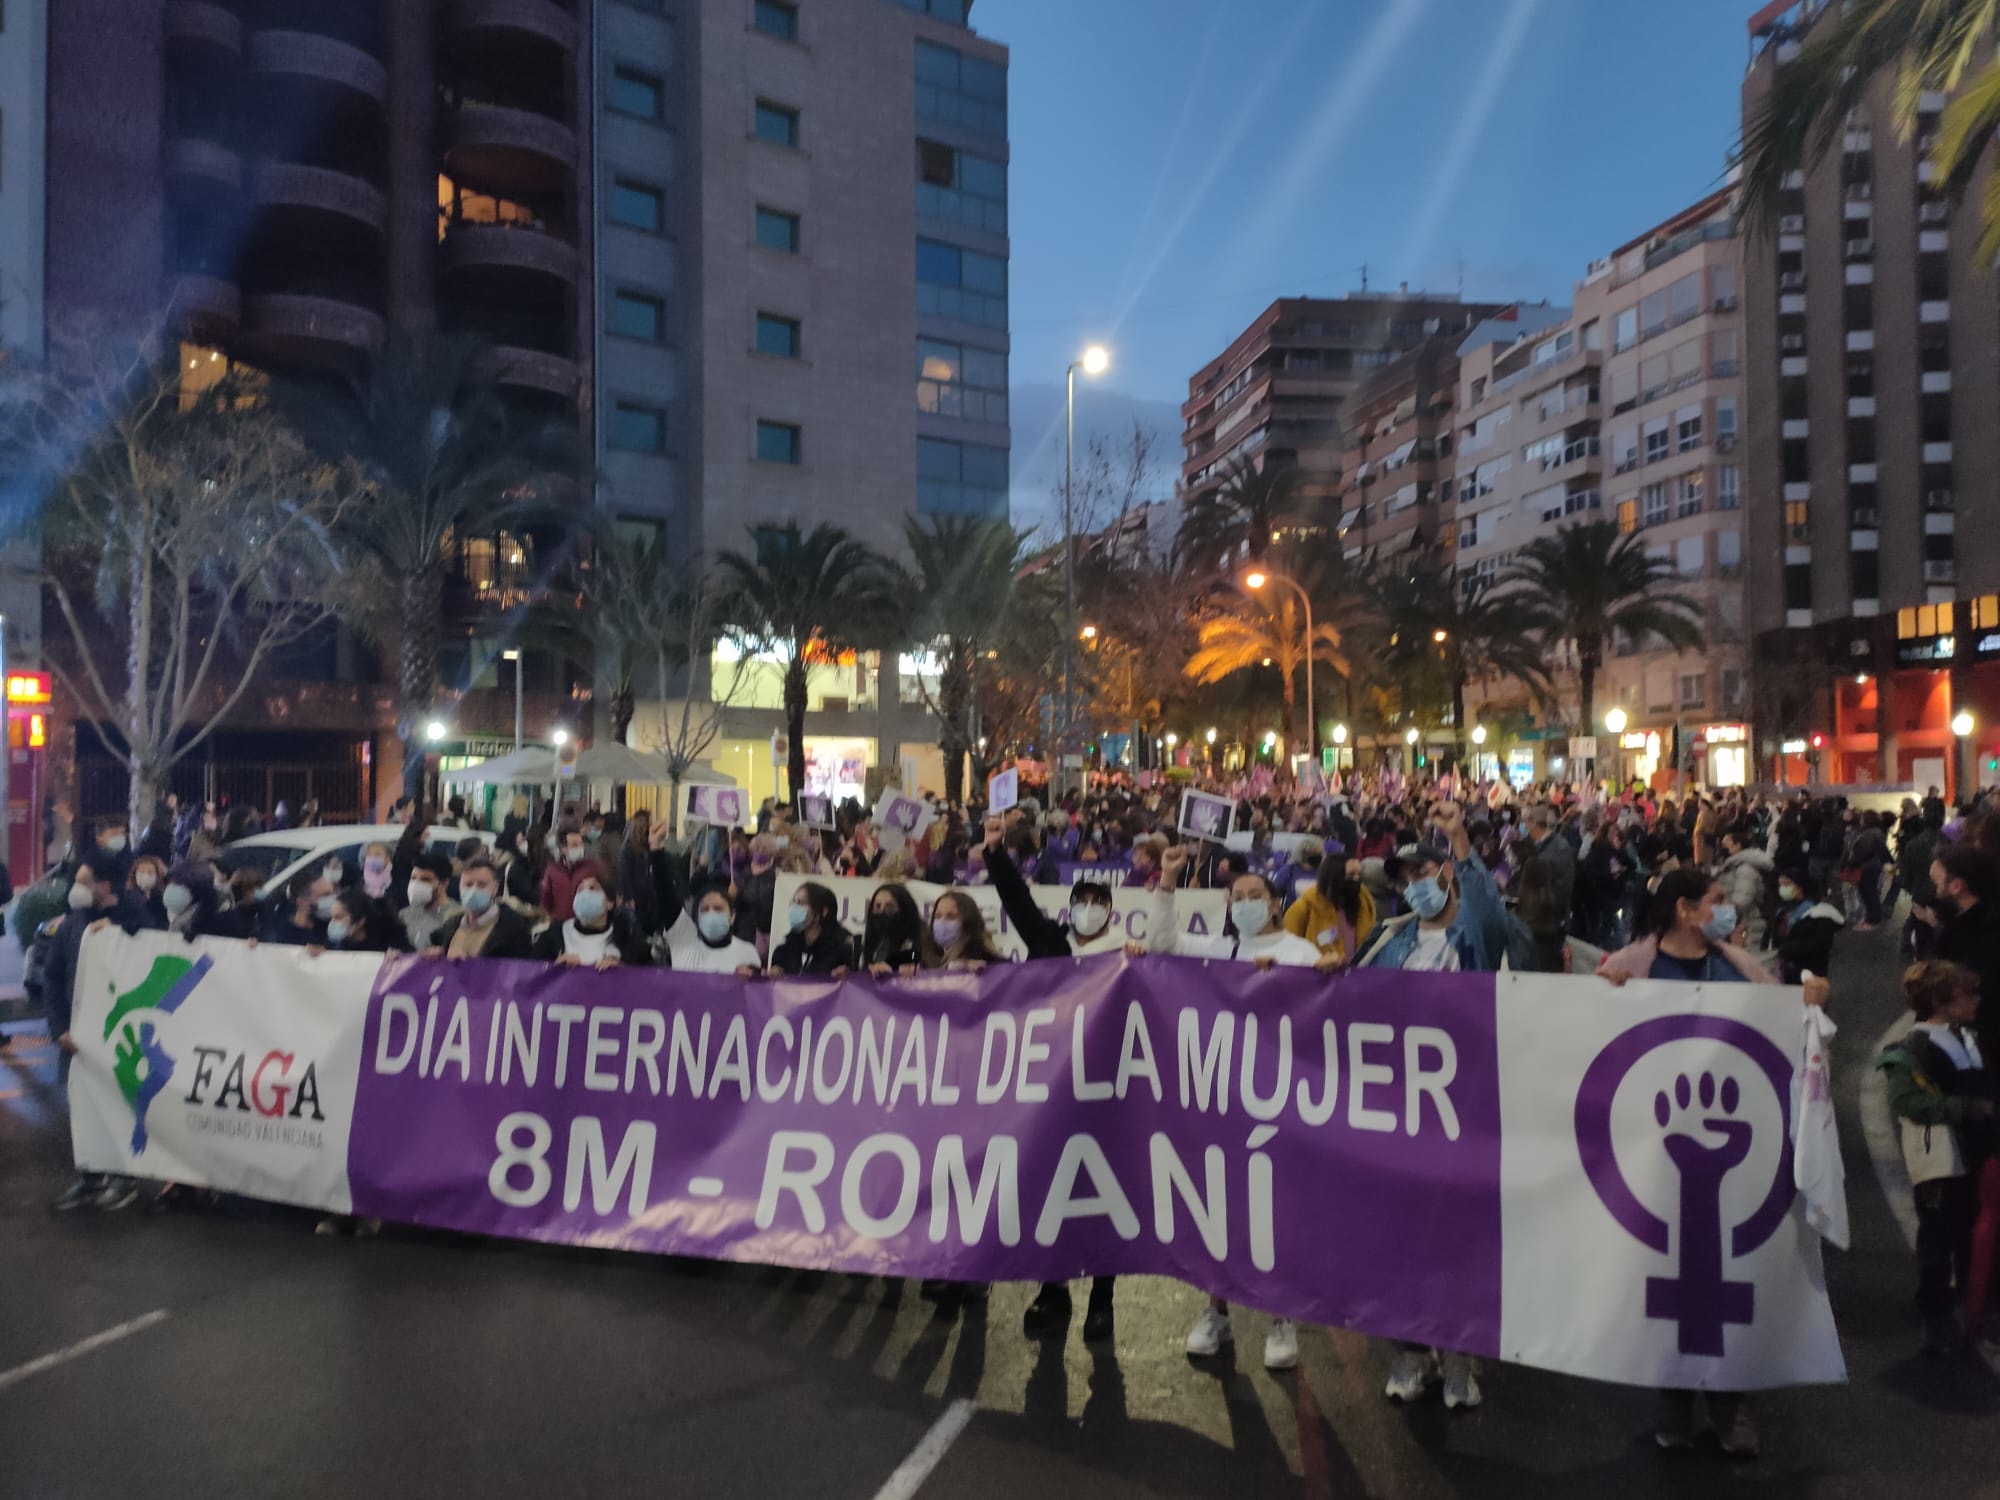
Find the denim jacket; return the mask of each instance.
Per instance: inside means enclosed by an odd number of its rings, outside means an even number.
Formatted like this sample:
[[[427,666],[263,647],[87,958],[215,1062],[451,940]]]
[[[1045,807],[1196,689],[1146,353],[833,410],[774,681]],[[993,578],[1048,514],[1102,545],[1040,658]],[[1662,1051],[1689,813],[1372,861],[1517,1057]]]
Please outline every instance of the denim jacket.
[[[1448,938],[1458,956],[1460,969],[1467,972],[1498,972],[1509,945],[1509,916],[1489,873],[1476,852],[1455,862],[1459,908],[1448,928]],[[1416,946],[1418,921],[1413,917],[1385,924],[1370,947],[1360,956],[1359,965],[1401,969]]]

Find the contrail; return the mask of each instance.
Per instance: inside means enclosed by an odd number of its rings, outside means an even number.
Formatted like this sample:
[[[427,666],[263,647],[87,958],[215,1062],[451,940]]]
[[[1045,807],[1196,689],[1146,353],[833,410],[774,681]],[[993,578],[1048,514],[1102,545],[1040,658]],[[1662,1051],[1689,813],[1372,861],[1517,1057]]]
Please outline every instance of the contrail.
[[[1472,89],[1455,130],[1435,169],[1430,174],[1431,188],[1415,219],[1399,265],[1408,268],[1424,265],[1431,245],[1457,195],[1488,123],[1500,99],[1543,0],[1514,0]]]

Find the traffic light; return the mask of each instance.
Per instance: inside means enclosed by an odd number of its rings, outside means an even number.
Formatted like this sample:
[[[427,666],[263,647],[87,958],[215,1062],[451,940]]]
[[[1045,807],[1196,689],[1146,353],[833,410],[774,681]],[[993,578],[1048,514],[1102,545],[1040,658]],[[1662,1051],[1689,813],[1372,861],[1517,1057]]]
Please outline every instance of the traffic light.
[[[1822,733],[1815,732],[1810,737],[1811,748],[1815,751],[1823,749],[1826,744],[1826,736]]]

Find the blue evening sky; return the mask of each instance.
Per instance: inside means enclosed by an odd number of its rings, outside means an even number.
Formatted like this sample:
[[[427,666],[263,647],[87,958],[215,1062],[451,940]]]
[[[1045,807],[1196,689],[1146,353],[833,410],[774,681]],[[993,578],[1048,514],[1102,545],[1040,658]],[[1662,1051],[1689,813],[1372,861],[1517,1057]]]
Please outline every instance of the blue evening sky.
[[[1172,449],[1187,380],[1275,297],[1357,290],[1365,263],[1371,288],[1459,289],[1471,298],[1567,300],[1585,265],[1716,187],[1738,124],[1751,0],[975,0],[976,29],[1011,47],[1012,328],[1017,511],[1060,470],[1060,380],[1073,353],[1094,339],[1114,347],[1114,371],[1079,401],[1079,432],[1129,425],[1128,411],[1172,426],[1162,437]]]

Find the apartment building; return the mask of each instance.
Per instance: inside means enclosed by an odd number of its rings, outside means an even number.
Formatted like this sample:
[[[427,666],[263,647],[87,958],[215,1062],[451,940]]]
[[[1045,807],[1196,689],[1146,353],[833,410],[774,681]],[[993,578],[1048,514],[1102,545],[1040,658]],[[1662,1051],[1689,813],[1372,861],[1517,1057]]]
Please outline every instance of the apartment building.
[[[602,348],[600,410],[604,503],[628,524],[662,524],[689,557],[754,547],[752,528],[768,523],[837,524],[876,548],[898,552],[909,516],[1006,517],[1009,485],[1007,50],[971,29],[971,0],[600,0],[599,48]],[[923,659],[860,655],[814,666],[805,746],[814,787],[859,796],[883,773],[938,786],[939,758],[915,678],[935,668]],[[694,693],[737,684],[711,760],[763,796],[773,792],[782,685],[775,663],[740,660],[725,644]],[[655,743],[667,704],[642,704],[633,739]]]
[[[0,349],[39,355],[42,342],[47,0],[17,0],[0,12]]]
[[[1617,764],[1623,775],[1648,779],[1671,766],[1677,737],[1683,770],[1696,785],[1743,785],[1749,779],[1748,652],[1744,591],[1744,477],[1742,372],[1741,247],[1732,188],[1723,189],[1641,235],[1595,265],[1577,299],[1608,332],[1601,373],[1606,507],[1624,533],[1642,533],[1649,554],[1671,565],[1674,590],[1699,606],[1704,648],[1676,653],[1655,642],[1618,640],[1598,682],[1597,706],[1623,708],[1627,720]],[[1599,766],[1607,765],[1601,725]]]
[[[1432,336],[1464,331],[1494,309],[1465,304],[1455,295],[1411,292],[1405,287],[1394,293],[1355,292],[1338,299],[1283,298],[1271,304],[1220,356],[1191,377],[1184,413],[1182,489],[1189,497],[1221,485],[1239,461],[1297,471],[1301,511],[1330,510],[1342,495],[1343,405],[1358,387]]]
[[[2000,333],[1991,269],[1973,254],[1987,177],[1972,183],[1960,214],[1927,159],[1947,98],[1924,93],[1910,139],[1895,128],[1893,70],[1878,80],[1822,161],[1788,178],[1773,224],[1747,249],[1745,275],[1746,415],[1751,627],[1755,633],[1760,763],[1772,780],[1961,787],[1992,780],[2000,743],[2000,552],[1976,544],[2000,494],[2000,370],[1991,358]],[[1767,6],[1750,21],[1753,55],[1741,97],[1749,120],[1826,11],[1820,3]],[[1959,745],[1952,721],[1970,713],[1969,745]]]
[[[1386,566],[1409,558],[1412,553],[1449,559],[1454,538],[1448,523],[1458,368],[1457,347],[1464,335],[1440,332],[1377,372],[1347,397],[1344,424],[1346,441],[1340,468],[1338,536],[1346,556],[1353,561],[1371,554]]]

